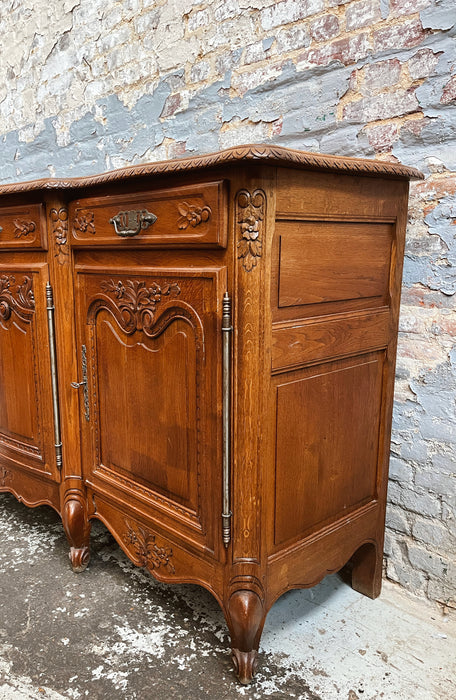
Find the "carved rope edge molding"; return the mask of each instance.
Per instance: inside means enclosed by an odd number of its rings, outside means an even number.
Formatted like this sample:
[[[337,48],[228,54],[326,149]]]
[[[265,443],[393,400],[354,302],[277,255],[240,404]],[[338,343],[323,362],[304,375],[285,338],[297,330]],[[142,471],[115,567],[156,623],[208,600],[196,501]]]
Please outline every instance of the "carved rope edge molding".
[[[348,172],[354,174],[373,174],[402,179],[424,179],[424,175],[418,169],[400,164],[364,159],[346,158],[339,156],[324,155],[299,151],[278,146],[254,144],[246,146],[227,149],[221,152],[188,157],[188,158],[136,165],[100,174],[71,179],[44,179],[26,182],[7,184],[0,186],[0,194],[38,189],[70,189],[111,182],[126,178],[183,171],[246,160],[255,161],[272,165],[287,165],[310,170],[341,172]]]

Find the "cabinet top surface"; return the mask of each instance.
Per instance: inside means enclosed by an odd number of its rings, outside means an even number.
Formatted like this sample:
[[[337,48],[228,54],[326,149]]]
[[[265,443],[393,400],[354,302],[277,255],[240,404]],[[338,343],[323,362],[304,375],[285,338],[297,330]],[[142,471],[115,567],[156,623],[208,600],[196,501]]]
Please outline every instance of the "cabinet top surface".
[[[417,169],[397,163],[330,155],[301,151],[278,146],[259,144],[251,144],[227,149],[214,153],[192,156],[185,158],[134,165],[99,174],[73,178],[48,178],[0,185],[0,194],[5,194],[32,190],[61,189],[75,189],[133,178],[200,170],[213,167],[246,162],[294,168],[305,170],[336,172],[378,177],[386,177],[396,179],[423,179],[422,173]]]

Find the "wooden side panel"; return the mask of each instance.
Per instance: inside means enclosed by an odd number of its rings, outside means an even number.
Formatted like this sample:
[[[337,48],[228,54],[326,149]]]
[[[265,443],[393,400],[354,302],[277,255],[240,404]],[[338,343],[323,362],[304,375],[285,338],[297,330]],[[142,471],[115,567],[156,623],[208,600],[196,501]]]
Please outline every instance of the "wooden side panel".
[[[272,400],[276,433],[275,464],[270,466],[270,483],[274,483],[268,532],[268,547],[272,573],[276,562],[285,580],[270,585],[281,592],[291,585],[311,585],[339,566],[368,541],[363,571],[354,569],[353,586],[369,595],[378,595],[380,585],[394,370],[405,223],[407,183],[327,173],[301,173],[281,168],[278,172],[272,267],[271,303],[272,315]],[[307,555],[312,549],[314,560],[307,571]]]
[[[372,224],[357,222],[289,221],[281,221],[276,224],[280,247],[278,307],[297,306],[357,299],[379,298],[383,302],[388,294],[389,266],[392,238],[392,226],[384,223]]]
[[[390,329],[390,319],[388,311],[383,308],[369,313],[352,314],[348,316],[321,318],[295,322],[274,326],[272,334],[272,371],[278,371],[282,368],[290,368],[307,363],[312,363],[333,357],[341,357],[384,347],[388,344]]]
[[[354,175],[297,171],[282,168],[278,169],[277,191],[277,203],[276,218],[280,219],[285,213],[290,219],[303,214],[323,217],[327,220],[328,216],[334,216],[341,220],[345,217],[352,221],[354,217],[364,217],[368,221],[372,221],[379,217],[396,217],[398,202],[401,198],[402,193],[407,191],[408,183],[371,177],[363,177]]]
[[[275,545],[282,545],[292,540],[308,535],[325,524],[376,498],[377,470],[382,392],[383,352],[326,364],[296,372],[277,384],[277,421],[275,513]]]

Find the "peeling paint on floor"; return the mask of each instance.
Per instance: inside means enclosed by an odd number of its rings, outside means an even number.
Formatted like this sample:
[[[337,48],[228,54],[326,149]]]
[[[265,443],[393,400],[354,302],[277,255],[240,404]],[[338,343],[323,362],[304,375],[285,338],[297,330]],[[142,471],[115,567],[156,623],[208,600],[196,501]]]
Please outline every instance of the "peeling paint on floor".
[[[223,616],[211,594],[196,586],[164,586],[129,561],[101,523],[93,523],[92,562],[84,574],[73,574],[68,566],[67,545],[58,516],[50,508],[27,509],[8,494],[0,494],[0,699],[10,700],[80,698],[122,700],[196,698],[256,700],[260,698],[314,700],[407,700],[456,700],[456,619],[443,616],[437,608],[405,596],[387,583],[379,600],[372,601],[354,592],[336,576],[331,576],[313,589],[289,592],[277,602],[268,615],[261,645],[261,664],[255,683],[248,688],[235,683],[229,653],[229,639]]]

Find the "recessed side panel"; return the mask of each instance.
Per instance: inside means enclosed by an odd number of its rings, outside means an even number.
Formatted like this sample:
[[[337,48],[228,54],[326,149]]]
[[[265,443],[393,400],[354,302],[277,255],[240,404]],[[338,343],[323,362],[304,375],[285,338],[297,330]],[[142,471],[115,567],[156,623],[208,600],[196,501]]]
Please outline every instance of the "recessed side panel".
[[[378,461],[384,355],[383,351],[338,361],[330,362],[291,373],[276,384],[276,456],[275,491],[275,523],[274,542],[277,547],[304,537],[362,505],[376,498],[377,470]]]
[[[330,221],[278,221],[277,228],[279,244],[278,308],[299,307],[357,300],[369,300],[370,306],[375,299],[377,305],[387,302],[393,226],[388,223],[373,223]]]

